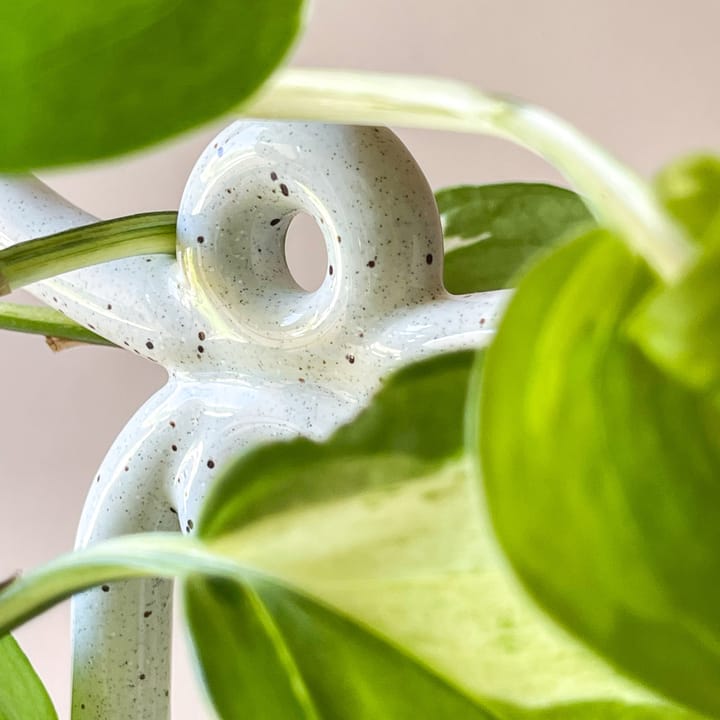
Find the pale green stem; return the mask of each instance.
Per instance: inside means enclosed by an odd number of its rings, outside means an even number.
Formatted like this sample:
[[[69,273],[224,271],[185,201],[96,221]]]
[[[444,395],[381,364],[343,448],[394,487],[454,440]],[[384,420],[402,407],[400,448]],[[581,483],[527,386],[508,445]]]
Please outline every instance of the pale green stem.
[[[484,93],[467,84],[450,80],[404,75],[313,69],[291,69],[277,74],[253,100],[241,109],[243,115],[255,117],[391,125],[488,134],[511,140],[542,156],[558,169],[585,198],[601,223],[615,231],[667,281],[674,281],[684,274],[694,260],[696,249],[667,215],[644,182],[565,122],[548,112],[513,99]]]
[[[484,93],[469,85],[451,80],[376,73],[305,69],[291,69],[277,75],[254,100],[243,108],[243,114],[260,117],[393,125],[489,134],[511,140],[543,156],[562,173],[586,199],[600,221],[620,234],[632,249],[641,255],[665,280],[674,281],[684,274],[694,260],[696,249],[663,210],[645,183],[565,122],[543,110],[509,98]],[[175,249],[175,213],[153,213],[104,222],[16,245],[0,252],[0,294],[30,283],[88,265],[146,253],[172,253]]]
[[[192,574],[201,574],[236,579],[249,576],[253,572],[229,558],[212,552],[198,540],[174,533],[144,533],[119,537],[60,557],[28,574],[9,581],[0,592],[0,636],[75,593],[109,582],[138,577],[185,577]]]
[[[154,212],[100,222],[9,246],[0,251],[0,295],[8,293],[26,285],[91,265],[138,255],[174,253],[176,244],[176,226],[177,212]]]
[[[0,305],[0,329],[41,335],[62,340],[92,344],[113,346],[111,342],[76,323],[59,311],[47,307],[26,305],[3,302]]]

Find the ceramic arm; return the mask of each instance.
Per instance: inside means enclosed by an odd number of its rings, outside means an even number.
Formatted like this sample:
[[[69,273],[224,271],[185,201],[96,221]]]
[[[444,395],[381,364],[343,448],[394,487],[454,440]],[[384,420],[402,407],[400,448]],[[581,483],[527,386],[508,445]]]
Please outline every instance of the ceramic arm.
[[[158,579],[144,579],[105,584],[73,598],[73,719],[102,718],[110,720],[163,720],[169,716],[170,658],[172,602],[172,581]],[[170,489],[174,474],[169,443],[163,443],[163,405],[172,395],[171,386],[166,386],[143,407],[115,442],[94,480],[85,505],[76,543],[79,548],[119,535],[158,530],[179,531],[179,521],[170,499]]]
[[[30,292],[75,320],[116,343],[157,359],[164,359],[148,351],[147,344],[162,334],[161,330],[167,323],[168,315],[172,314],[177,326],[190,323],[190,313],[177,303],[178,283],[177,263],[174,257],[156,255],[115,261],[64,274],[54,279],[27,287]],[[0,178],[0,248],[95,222],[97,218],[79,209],[32,176],[4,177]]]
[[[378,333],[377,352],[382,352],[389,357],[396,357],[399,363],[406,363],[433,354],[455,350],[483,348],[491,342],[496,332],[499,320],[512,294],[508,289],[460,296],[446,295],[438,299],[397,312],[385,320],[383,327]]]

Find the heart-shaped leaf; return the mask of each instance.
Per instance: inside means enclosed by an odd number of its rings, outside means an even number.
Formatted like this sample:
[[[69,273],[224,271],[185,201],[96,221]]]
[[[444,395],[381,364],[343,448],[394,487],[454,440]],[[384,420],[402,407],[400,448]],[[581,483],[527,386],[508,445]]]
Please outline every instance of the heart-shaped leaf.
[[[577,232],[579,227],[594,224],[591,215],[578,195],[566,189],[550,185],[529,183],[509,183],[505,184],[478,186],[463,186],[441,190],[436,195],[446,240],[444,276],[447,289],[454,294],[509,288],[511,280],[530,260],[538,251],[551,245],[568,233]]]
[[[475,494],[462,447],[464,407],[473,355],[463,353],[422,362],[392,377],[366,411],[323,444],[301,439],[260,448],[242,457],[221,477],[198,524],[199,536],[211,552],[231,558],[262,573],[230,582],[195,578],[187,585],[186,600],[191,630],[209,693],[222,717],[267,718],[307,717],[328,719],[481,717],[514,718],[691,718],[689,713],[664,703],[616,675],[602,661],[551,627],[516,587],[494,549],[483,516],[477,511]]]
[[[714,716],[720,715],[720,534],[720,418],[712,405],[669,377],[648,361],[623,332],[626,318],[657,283],[644,264],[607,233],[596,231],[544,257],[521,281],[485,362],[476,433],[486,498],[498,538],[517,573],[536,599],[553,615],[624,670],[671,697]]]
[[[233,0],[206,0],[200,4],[191,0],[111,0],[101,3],[67,0],[60,3],[16,0],[0,5],[0,87],[4,96],[0,105],[0,170],[5,172],[63,163],[87,161],[136,148],[189,128],[225,112],[256,90],[285,56],[301,25],[303,0]]]

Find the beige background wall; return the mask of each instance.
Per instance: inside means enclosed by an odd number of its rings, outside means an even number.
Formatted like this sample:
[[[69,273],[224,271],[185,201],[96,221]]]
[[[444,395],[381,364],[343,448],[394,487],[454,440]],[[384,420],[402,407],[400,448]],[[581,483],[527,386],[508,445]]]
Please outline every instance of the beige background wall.
[[[501,90],[540,103],[570,120],[644,175],[652,172],[666,159],[695,148],[720,148],[720,94],[717,81],[720,4],[715,0],[494,0],[461,0],[389,2],[385,0],[317,0],[307,33],[296,52],[292,63],[425,73],[466,79],[486,89]],[[0,576],[38,564],[70,548],[87,485],[111,441],[137,407],[164,381],[161,370],[119,350],[79,349],[52,356],[40,339],[0,333],[2,412],[0,422]],[[162,148],[115,163],[44,176],[78,204],[103,217],[147,210],[176,208],[188,169],[217,127],[205,129]],[[557,178],[541,161],[513,147],[486,138],[400,131],[436,188],[450,183]],[[69,690],[68,614],[66,605],[21,629],[18,635],[49,686],[63,717],[67,717]],[[175,717],[181,720],[205,716],[191,682],[177,680]],[[189,671],[183,660],[177,674],[183,679]]]

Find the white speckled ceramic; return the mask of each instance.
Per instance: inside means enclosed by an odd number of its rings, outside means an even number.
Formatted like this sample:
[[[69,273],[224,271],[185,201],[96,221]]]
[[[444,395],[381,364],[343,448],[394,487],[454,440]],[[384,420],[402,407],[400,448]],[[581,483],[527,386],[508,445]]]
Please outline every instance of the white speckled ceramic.
[[[115,442],[92,484],[78,535],[78,546],[121,534],[155,530],[191,531],[201,502],[214,475],[229,456],[257,443],[300,433],[320,439],[354,415],[390,370],[415,358],[448,349],[483,346],[490,338],[506,293],[449,296],[442,284],[443,247],[440,224],[431,189],[410,154],[389,129],[242,121],[227,128],[206,149],[189,178],[178,216],[178,257],[139,257],[74,272],[30,289],[41,298],[116,343],[167,367],[170,381],[141,408]],[[73,718],[162,720],[169,714],[171,583],[162,579],[110,584],[83,594],[74,601],[74,671]],[[0,243],[5,245],[94,221],[34,179],[0,179]],[[284,238],[292,217],[302,211],[313,216],[324,233],[328,256],[327,276],[317,292],[304,292],[292,280],[284,259]]]

